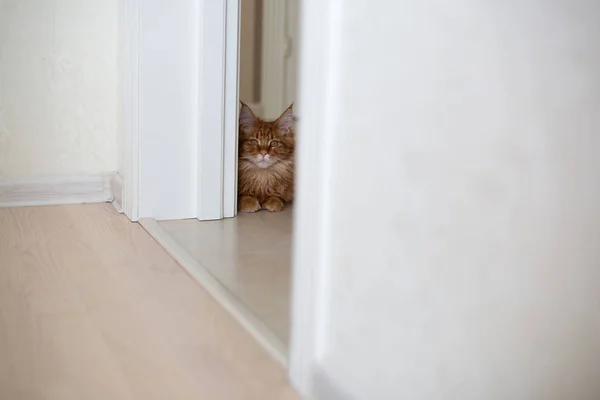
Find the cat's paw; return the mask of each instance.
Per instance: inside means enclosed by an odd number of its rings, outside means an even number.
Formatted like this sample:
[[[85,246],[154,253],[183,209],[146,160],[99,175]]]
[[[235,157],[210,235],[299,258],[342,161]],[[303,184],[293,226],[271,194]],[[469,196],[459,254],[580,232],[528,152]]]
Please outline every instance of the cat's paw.
[[[282,200],[276,197],[270,197],[263,203],[263,208],[271,212],[278,212],[283,210],[284,206],[284,204]]]
[[[261,206],[258,200],[254,197],[249,196],[245,196],[240,199],[239,206],[239,210],[242,212],[250,213],[255,212],[261,209]]]

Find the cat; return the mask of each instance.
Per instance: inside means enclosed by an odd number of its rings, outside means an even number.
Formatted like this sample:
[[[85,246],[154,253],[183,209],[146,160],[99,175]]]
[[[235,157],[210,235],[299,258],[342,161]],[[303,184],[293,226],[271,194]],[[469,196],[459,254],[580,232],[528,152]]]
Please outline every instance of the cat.
[[[257,117],[245,103],[241,102],[239,121],[238,181],[238,210],[244,212],[254,212],[265,209],[271,212],[283,211],[285,203],[292,202],[294,194],[295,141],[293,104],[284,111],[279,118],[273,121],[265,121]]]

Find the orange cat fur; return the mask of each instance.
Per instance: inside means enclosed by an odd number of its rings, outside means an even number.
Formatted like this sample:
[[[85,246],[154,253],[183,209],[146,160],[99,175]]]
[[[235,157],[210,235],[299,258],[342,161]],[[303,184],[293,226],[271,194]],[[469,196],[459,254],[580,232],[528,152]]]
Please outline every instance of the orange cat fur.
[[[293,105],[287,108],[276,121],[265,121],[258,118],[246,104],[241,103],[239,122],[238,202],[240,212],[255,212],[261,209],[265,209],[272,212],[280,211],[284,208],[284,204],[291,201],[294,195],[295,133],[293,127]]]

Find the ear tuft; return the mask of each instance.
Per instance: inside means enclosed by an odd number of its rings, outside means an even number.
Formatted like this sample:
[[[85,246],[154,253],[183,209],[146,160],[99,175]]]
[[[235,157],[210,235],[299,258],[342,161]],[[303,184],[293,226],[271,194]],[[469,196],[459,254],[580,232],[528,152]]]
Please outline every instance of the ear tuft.
[[[240,101],[241,105],[239,116],[239,126],[244,134],[251,134],[257,126],[257,118],[251,109],[244,103]]]
[[[284,134],[288,134],[293,128],[293,123],[295,119],[293,112],[293,102],[281,115],[276,122],[280,133]]]

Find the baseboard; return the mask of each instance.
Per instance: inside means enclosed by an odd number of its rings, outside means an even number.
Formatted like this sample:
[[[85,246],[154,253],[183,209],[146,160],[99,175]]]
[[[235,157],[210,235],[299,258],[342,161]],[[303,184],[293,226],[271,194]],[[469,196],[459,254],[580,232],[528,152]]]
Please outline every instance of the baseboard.
[[[112,196],[112,205],[116,208],[117,212],[123,214],[124,212],[123,204],[124,190],[124,179],[120,174],[116,173],[111,176],[109,184],[110,185],[110,189]]]
[[[253,313],[216,278],[178,243],[171,236],[158,222],[152,219],[140,219],[139,222],[146,231],[202,286],[234,319],[238,321],[255,340],[278,362],[287,368],[287,348],[276,335],[271,332]]]
[[[0,180],[0,207],[33,206],[70,204],[97,203],[113,201],[113,196],[111,183],[116,174],[112,173],[106,174],[80,175],[72,175],[6,180]]]

